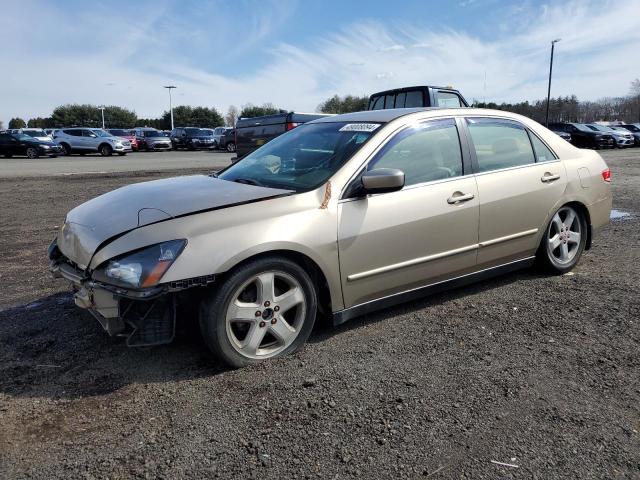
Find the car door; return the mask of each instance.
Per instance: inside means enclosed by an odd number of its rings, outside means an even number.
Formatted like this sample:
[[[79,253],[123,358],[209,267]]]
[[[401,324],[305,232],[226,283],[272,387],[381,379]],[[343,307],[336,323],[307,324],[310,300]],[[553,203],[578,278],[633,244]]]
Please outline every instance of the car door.
[[[82,129],[82,136],[80,141],[82,142],[82,148],[88,151],[98,151],[98,145],[100,141],[96,133],[89,129]]]
[[[469,117],[465,120],[468,130],[480,201],[480,216],[478,265],[482,268],[505,263],[533,255],[537,249],[541,232],[546,227],[545,222],[550,212],[566,188],[566,173],[563,164],[544,142],[518,122],[506,119]]]
[[[402,190],[396,192],[341,199],[338,206],[338,242],[341,276],[345,306],[349,307],[369,301],[464,274],[475,268],[478,239],[479,205],[475,178],[472,174],[466,148],[462,150],[455,119],[444,119],[425,122],[400,131],[379,150],[367,165],[367,170],[382,168],[396,168],[405,172],[405,185]]]

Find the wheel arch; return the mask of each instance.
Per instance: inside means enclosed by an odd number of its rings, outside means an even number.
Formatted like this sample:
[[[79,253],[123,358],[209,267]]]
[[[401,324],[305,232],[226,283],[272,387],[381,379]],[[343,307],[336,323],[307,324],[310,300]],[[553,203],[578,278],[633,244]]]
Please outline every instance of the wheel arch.
[[[105,146],[106,146],[113,151],[113,147],[107,142],[102,142],[98,145],[97,150],[100,151]]]
[[[581,202],[576,200],[572,200],[564,204],[565,205],[573,206],[584,216],[587,227],[587,238],[585,246],[585,250],[590,250],[592,243],[592,231],[591,216],[588,208],[585,204]]]
[[[220,275],[223,279],[230,273],[243,266],[253,261],[264,258],[273,257],[283,257],[294,262],[304,269],[309,275],[317,288],[318,298],[318,307],[320,312],[329,316],[332,312],[332,305],[336,302],[332,300],[331,291],[327,277],[325,273],[318,263],[309,256],[299,251],[284,248],[259,252],[246,257],[236,263]]]

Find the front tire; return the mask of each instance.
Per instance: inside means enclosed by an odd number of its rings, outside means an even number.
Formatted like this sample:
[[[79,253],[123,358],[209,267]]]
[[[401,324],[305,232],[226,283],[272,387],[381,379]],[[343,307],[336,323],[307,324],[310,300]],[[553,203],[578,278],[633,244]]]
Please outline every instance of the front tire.
[[[236,146],[234,142],[228,142],[226,146],[226,150],[230,153],[232,153],[236,151]]]
[[[99,150],[102,157],[103,156],[108,156],[112,155],[113,151],[113,150],[110,145],[104,144],[102,145],[101,145]]]
[[[536,255],[538,263],[543,269],[552,273],[563,274],[573,269],[578,262],[586,246],[587,236],[587,222],[582,212],[573,205],[564,205],[552,217],[545,231]]]
[[[62,150],[61,155],[64,156],[69,156],[71,153],[71,149],[69,145],[65,143],[61,143],[60,146]]]
[[[200,325],[205,343],[217,358],[232,367],[239,368],[271,358],[287,355],[301,348],[311,334],[317,311],[317,295],[315,286],[306,271],[293,261],[280,257],[269,257],[249,262],[233,271],[221,285],[201,304]]]

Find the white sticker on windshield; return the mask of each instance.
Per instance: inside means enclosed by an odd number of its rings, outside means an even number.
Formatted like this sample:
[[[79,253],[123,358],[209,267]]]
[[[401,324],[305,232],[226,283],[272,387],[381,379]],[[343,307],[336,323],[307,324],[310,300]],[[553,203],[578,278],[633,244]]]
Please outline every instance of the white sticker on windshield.
[[[380,126],[380,124],[370,123],[352,123],[345,125],[338,130],[341,132],[372,132]]]

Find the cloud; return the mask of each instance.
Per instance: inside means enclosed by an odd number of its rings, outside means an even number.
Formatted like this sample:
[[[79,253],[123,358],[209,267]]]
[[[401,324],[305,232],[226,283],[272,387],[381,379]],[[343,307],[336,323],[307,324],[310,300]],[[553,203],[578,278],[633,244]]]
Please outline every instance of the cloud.
[[[11,116],[47,116],[55,106],[66,103],[119,104],[133,109],[142,117],[157,117],[168,107],[168,95],[162,86],[170,82],[179,86],[176,95],[183,104],[215,106],[223,111],[231,104],[272,102],[282,107],[305,111],[314,110],[321,101],[335,93],[362,95],[389,88],[419,84],[454,85],[468,97],[501,102],[545,97],[551,38],[563,37],[556,49],[552,93],[588,99],[627,94],[629,82],[638,76],[637,63],[640,39],[636,18],[640,18],[640,2],[571,2],[556,6],[537,7],[529,4],[497,9],[490,35],[451,28],[428,28],[410,19],[397,19],[393,24],[372,20],[351,22],[320,38],[296,38],[295,44],[278,34],[295,10],[295,3],[276,1],[266,3],[258,10],[246,4],[242,22],[227,25],[231,7],[216,7],[218,3],[177,16],[174,2],[156,0],[153,10],[131,5],[124,16],[118,8],[90,9],[92,14],[70,13],[36,1],[8,4],[0,21],[0,63],[12,66],[0,74],[0,118],[6,122]],[[30,29],[22,27],[29,18]]]

